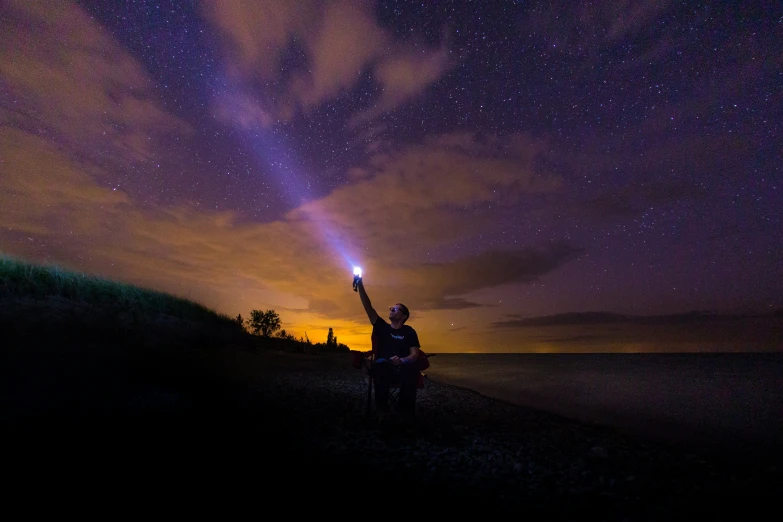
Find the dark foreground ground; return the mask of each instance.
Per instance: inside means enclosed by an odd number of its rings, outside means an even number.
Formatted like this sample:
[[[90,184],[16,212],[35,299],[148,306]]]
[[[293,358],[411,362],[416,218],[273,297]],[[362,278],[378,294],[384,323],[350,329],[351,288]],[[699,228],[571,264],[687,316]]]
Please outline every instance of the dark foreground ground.
[[[398,509],[413,514],[504,513],[534,519],[668,520],[695,517],[714,520],[757,519],[770,508],[775,512],[781,498],[781,460],[778,448],[754,455],[700,453],[697,449],[668,447],[546,413],[490,399],[473,392],[432,382],[418,396],[418,424],[414,432],[379,428],[365,418],[366,383],[364,373],[351,367],[349,355],[299,355],[226,348],[197,350],[188,346],[131,348],[103,343],[22,345],[5,346],[2,370],[2,430],[5,441],[4,472],[14,486],[5,492],[38,508],[60,509],[60,497],[84,507],[111,504],[111,515],[160,502],[176,505],[176,513],[207,512],[208,505],[224,516],[235,511],[264,518],[306,513],[366,518],[372,512],[394,516]]]

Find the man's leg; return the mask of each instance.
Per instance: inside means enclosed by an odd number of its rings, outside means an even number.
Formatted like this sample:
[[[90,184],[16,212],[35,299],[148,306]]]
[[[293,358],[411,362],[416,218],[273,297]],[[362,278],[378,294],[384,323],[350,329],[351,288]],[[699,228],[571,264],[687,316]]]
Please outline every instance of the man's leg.
[[[392,370],[388,364],[377,364],[372,367],[375,392],[375,398],[376,408],[380,416],[384,416],[388,415],[389,409],[389,390],[391,377],[390,373]]]
[[[408,420],[413,421],[415,417],[415,413],[416,397],[419,372],[413,364],[400,366],[400,378],[399,405],[400,413]]]

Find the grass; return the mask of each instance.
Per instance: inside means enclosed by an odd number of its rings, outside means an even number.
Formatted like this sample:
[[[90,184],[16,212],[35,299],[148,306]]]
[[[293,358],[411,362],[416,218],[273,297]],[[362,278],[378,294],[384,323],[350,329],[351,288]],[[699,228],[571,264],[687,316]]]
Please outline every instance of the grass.
[[[55,265],[49,266],[36,265],[0,254],[0,329],[27,342],[50,342],[54,339],[86,340],[95,338],[114,343],[137,342],[140,336],[160,345],[175,341],[193,345],[206,344],[218,345],[227,343],[260,348],[296,352],[321,353],[339,351],[348,352],[349,348],[342,344],[336,349],[321,343],[314,344],[293,339],[252,335],[236,322],[234,318],[219,313],[199,303],[161,292],[67,270]]]
[[[27,263],[4,256],[0,256],[0,298],[32,298],[40,300],[52,297],[58,297],[79,303],[85,303],[98,307],[143,311],[150,314],[163,314],[198,322],[234,322],[230,317],[216,312],[199,303],[164,293],[80,273],[65,270],[58,266],[44,266]]]

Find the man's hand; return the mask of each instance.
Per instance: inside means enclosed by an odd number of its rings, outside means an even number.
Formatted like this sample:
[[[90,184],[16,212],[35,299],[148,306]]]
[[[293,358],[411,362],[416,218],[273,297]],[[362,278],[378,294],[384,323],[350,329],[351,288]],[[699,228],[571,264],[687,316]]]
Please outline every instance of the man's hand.
[[[401,364],[402,364],[402,360],[399,357],[395,355],[389,359],[392,365],[397,366]]]

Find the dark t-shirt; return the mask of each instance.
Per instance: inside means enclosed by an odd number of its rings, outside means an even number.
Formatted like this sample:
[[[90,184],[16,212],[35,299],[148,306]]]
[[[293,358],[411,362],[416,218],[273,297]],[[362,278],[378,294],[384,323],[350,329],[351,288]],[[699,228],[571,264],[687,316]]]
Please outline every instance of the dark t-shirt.
[[[373,326],[372,341],[373,348],[376,352],[377,357],[382,358],[389,358],[395,355],[399,357],[405,357],[409,356],[411,347],[420,347],[418,337],[416,332],[412,327],[405,325],[398,329],[391,328],[393,327],[379,316]]]

